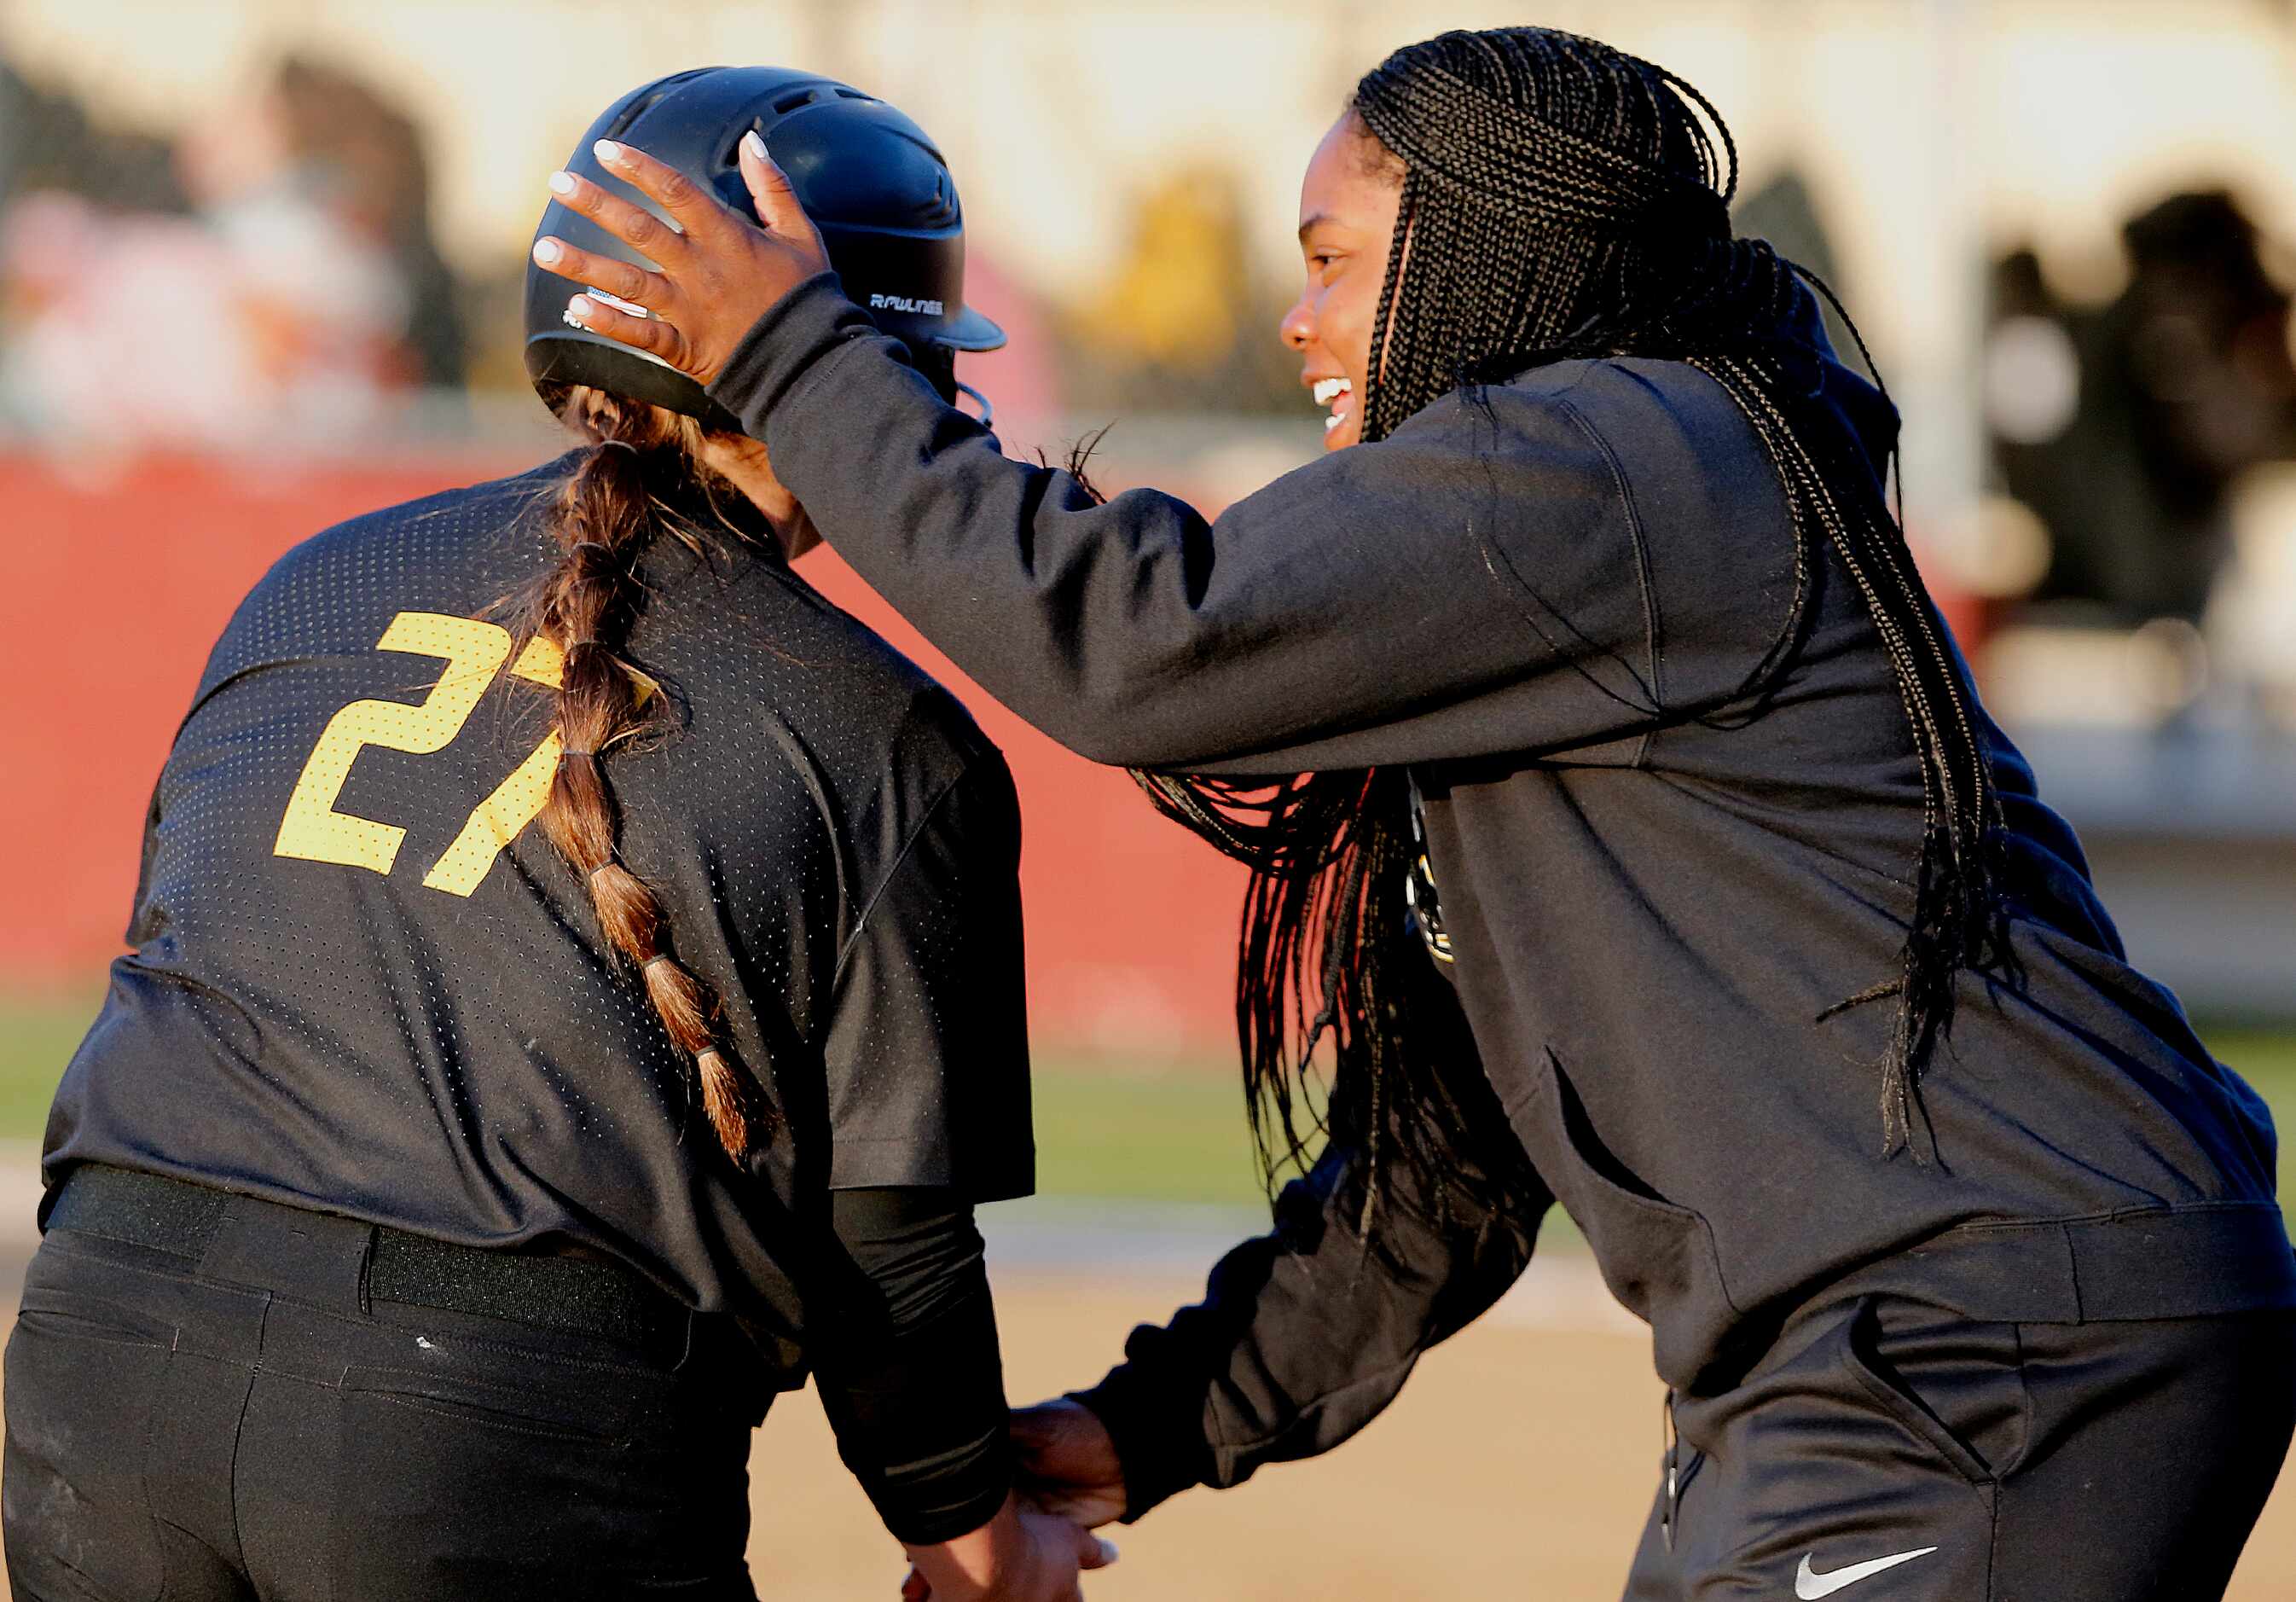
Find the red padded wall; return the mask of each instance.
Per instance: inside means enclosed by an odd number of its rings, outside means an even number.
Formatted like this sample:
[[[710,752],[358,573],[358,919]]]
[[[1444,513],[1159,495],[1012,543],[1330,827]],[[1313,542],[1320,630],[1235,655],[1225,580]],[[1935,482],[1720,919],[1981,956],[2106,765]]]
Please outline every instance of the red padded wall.
[[[475,459],[279,466],[183,456],[94,466],[0,453],[0,493],[8,560],[0,591],[0,696],[9,782],[0,785],[0,981],[45,985],[88,976],[119,949],[132,894],[143,808],[210,646],[242,595],[289,546],[348,515],[525,466],[524,462]],[[1040,1039],[1151,1050],[1218,1047],[1230,1039],[1234,938],[1242,872],[1152,813],[1126,776],[1086,763],[1018,721],[955,670],[826,550],[800,562],[808,580],[882,631],[964,698],[1012,762],[1024,811],[1023,877],[1034,1028]]]

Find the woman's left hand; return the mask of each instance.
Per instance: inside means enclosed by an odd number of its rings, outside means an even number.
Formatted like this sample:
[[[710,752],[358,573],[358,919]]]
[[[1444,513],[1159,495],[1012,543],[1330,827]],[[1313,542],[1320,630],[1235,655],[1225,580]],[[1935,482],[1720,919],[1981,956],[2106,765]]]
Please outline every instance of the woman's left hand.
[[[756,134],[743,136],[737,160],[762,227],[751,225],[693,179],[628,144],[600,140],[594,150],[603,167],[660,204],[677,226],[591,182],[567,172],[552,176],[552,195],[660,265],[659,272],[580,250],[551,234],[533,247],[537,266],[643,310],[643,315],[609,303],[594,293],[577,293],[569,301],[568,315],[578,325],[655,356],[701,384],[714,380],[750,326],[792,289],[828,267],[822,239]]]
[[[997,1514],[977,1530],[949,1541],[907,1549],[913,1564],[899,1592],[904,1602],[1082,1602],[1079,1573],[1108,1566],[1119,1557],[1114,1544],[1066,1520],[1028,1508],[1015,1496],[1009,1496]]]

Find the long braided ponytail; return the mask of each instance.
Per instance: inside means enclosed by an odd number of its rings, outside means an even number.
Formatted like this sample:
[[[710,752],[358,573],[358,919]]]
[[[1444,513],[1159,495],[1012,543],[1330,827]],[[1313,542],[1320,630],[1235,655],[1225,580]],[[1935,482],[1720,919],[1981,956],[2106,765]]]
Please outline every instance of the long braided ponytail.
[[[1813,353],[1790,329],[1809,284],[1832,300],[1825,285],[1759,241],[1733,238],[1726,209],[1736,186],[1736,150],[1718,113],[1695,88],[1667,70],[1585,37],[1529,28],[1447,34],[1398,51],[1360,81],[1351,104],[1370,160],[1396,173],[1400,205],[1372,333],[1362,438],[1375,442],[1439,397],[1555,359],[1624,356],[1683,360],[1710,375],[1734,398],[1773,460],[1791,512],[1797,584],[1787,620],[1740,692],[1751,694],[1784,670],[1807,627],[1815,539],[1824,538],[1858,591],[1898,685],[1923,780],[1924,820],[1907,935],[1898,972],[1828,1012],[1895,995],[1898,1012],[1879,1078],[1883,1154],[1913,1149],[1920,1076],[1951,1023],[1960,968],[2013,968],[2000,882],[2001,817],[1988,758],[1953,654],[1872,464],[1845,429],[1810,402]],[[1440,1190],[1463,1117],[1421,1037],[1460,1027],[1447,998],[1414,1006],[1394,965],[1425,969],[1425,957],[1395,936],[1413,917],[1399,863],[1417,860],[1409,786],[1380,775],[1332,773],[1254,792],[1201,777],[1137,775],[1159,808],[1253,867],[1241,952],[1238,1006],[1246,1075],[1265,1161],[1301,1153],[1290,1111],[1317,1043],[1332,1043],[1332,1087],[1321,1128],[1410,1164]]]
[[[701,434],[692,420],[586,387],[552,387],[545,402],[590,441],[558,492],[546,522],[559,555],[553,567],[507,604],[519,648],[537,638],[555,647],[560,663],[554,718],[562,747],[540,822],[553,845],[582,876],[608,948],[630,965],[674,1046],[698,1074],[705,1113],[725,1152],[739,1162],[774,1126],[774,1110],[718,1034],[717,998],[671,953],[665,912],[655,892],[618,855],[619,817],[603,761],[613,747],[660,731],[667,711],[660,686],[621,654],[639,596],[632,565],[650,541],[665,531],[700,549],[704,532],[685,509],[700,501],[738,537],[749,538],[735,511],[739,493],[716,484],[697,457]]]

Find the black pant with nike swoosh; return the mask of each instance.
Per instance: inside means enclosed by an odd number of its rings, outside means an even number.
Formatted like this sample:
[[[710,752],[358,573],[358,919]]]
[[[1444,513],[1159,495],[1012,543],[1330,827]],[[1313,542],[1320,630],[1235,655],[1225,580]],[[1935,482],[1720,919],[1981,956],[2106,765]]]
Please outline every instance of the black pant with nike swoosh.
[[[1679,1398],[1672,1409],[1677,1439],[1626,1590],[1627,1602],[1718,1602],[1721,1598],[1844,1598],[1844,1602],[2205,1602],[2220,1598],[2281,1466],[2296,1418],[2296,1313],[2284,1310],[2168,1320],[2048,1324],[1980,1322],[1898,1296],[1872,1294],[1799,1315],[1742,1382],[1718,1395]]]

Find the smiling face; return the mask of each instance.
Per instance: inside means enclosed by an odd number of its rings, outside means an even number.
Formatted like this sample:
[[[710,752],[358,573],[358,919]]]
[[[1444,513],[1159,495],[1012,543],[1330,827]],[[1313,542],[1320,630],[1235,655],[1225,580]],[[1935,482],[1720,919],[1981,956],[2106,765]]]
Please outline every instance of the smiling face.
[[[1400,166],[1370,136],[1351,111],[1341,116],[1318,144],[1303,179],[1299,234],[1306,271],[1306,288],[1280,324],[1279,337],[1303,359],[1301,380],[1327,413],[1324,449],[1341,449],[1361,440],[1361,407],[1370,367],[1370,341],[1400,201]]]

